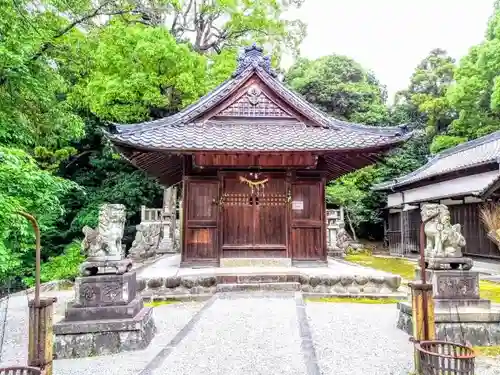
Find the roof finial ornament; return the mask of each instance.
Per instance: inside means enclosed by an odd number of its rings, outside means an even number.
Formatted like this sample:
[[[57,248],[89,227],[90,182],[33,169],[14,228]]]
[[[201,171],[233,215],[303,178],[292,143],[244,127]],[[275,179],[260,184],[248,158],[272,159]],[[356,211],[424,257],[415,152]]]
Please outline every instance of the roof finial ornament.
[[[263,56],[263,48],[258,46],[255,42],[251,46],[245,47],[243,51],[240,54],[237,59],[238,64],[237,68],[233,74],[233,78],[236,77],[249,67],[252,66],[254,69],[260,67],[273,77],[277,77],[277,73],[272,69],[270,56]]]

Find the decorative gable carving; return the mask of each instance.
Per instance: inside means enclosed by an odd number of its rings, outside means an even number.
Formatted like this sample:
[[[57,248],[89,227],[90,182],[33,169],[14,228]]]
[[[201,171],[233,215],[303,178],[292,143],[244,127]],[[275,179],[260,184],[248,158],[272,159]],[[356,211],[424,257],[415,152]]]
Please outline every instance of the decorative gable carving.
[[[268,96],[264,93],[262,91],[258,85],[251,85],[243,95],[230,105],[215,116],[230,117],[266,117],[291,118],[292,116],[268,98]]]

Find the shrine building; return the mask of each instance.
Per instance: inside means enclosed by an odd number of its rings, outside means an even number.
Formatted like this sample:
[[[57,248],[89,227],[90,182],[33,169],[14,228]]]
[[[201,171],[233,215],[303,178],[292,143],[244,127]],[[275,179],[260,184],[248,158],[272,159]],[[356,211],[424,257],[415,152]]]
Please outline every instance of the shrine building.
[[[273,70],[268,56],[264,56],[261,48],[254,45],[246,48],[239,58],[237,68],[230,78],[196,102],[175,115],[153,121],[129,125],[118,125],[107,136],[121,155],[134,165],[167,186],[183,182],[182,247],[182,266],[219,266],[221,258],[290,258],[294,263],[325,262],[327,258],[325,219],[325,186],[327,182],[377,161],[383,153],[403,142],[410,136],[405,127],[380,127],[355,124],[337,120],[317,109],[284,85]]]

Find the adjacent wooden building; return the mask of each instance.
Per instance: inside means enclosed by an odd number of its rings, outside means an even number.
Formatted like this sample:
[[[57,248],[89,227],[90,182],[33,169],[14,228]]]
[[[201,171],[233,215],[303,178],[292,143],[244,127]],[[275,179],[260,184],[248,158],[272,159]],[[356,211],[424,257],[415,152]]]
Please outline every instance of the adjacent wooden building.
[[[481,206],[487,201],[497,201],[500,195],[500,131],[462,144],[436,155],[423,166],[412,173],[378,185],[373,189],[388,192],[388,200],[387,204],[388,214],[387,236],[391,253],[403,255],[413,251],[418,251],[419,246],[420,206],[425,203],[441,203],[449,206],[452,223],[460,223],[467,243],[465,250],[466,255],[500,258],[500,252],[497,246],[489,239],[479,214]]]
[[[144,123],[118,126],[107,135],[119,152],[134,165],[155,177],[165,187],[183,181],[183,226],[182,266],[217,266],[222,257],[285,257],[297,261],[326,261],[325,208],[325,183],[349,172],[375,162],[382,153],[402,142],[409,137],[405,127],[379,127],[358,125],[337,120],[318,110],[283,85],[271,67],[270,59],[262,54],[262,49],[254,45],[245,49],[238,59],[238,67],[230,78],[200,100],[173,116]]]

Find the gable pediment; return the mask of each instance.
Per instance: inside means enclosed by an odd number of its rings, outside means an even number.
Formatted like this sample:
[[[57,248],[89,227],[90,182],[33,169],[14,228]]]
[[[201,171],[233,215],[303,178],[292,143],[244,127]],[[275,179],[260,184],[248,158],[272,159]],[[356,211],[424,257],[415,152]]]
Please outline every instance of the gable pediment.
[[[288,120],[293,119],[301,121],[310,122],[303,115],[289,105],[272,89],[255,74],[250,77],[236,90],[218,105],[202,117],[204,120],[217,119],[239,118],[252,119],[279,119]]]
[[[259,84],[255,83],[248,87],[242,95],[215,115],[217,117],[251,117],[280,118],[292,118],[294,117],[290,112],[278,105],[264,92]]]

